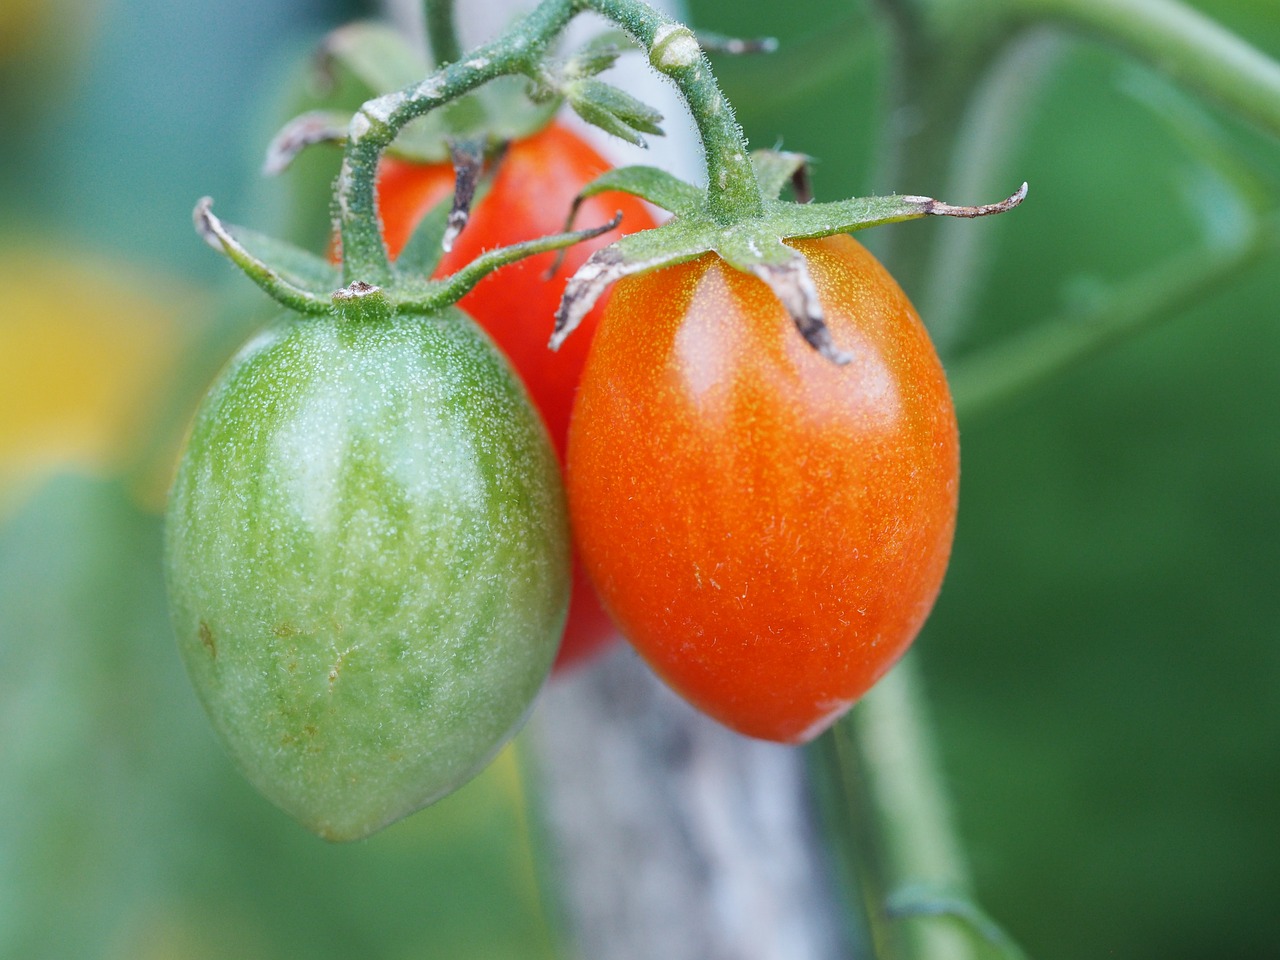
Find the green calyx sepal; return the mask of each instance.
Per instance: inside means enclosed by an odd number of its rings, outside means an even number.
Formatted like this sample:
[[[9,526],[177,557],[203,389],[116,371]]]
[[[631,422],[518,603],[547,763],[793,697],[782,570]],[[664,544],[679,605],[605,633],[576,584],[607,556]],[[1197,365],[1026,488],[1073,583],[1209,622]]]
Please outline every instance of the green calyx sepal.
[[[672,219],[657,228],[631,234],[595,252],[568,282],[557,316],[551,344],[554,350],[570,335],[610,284],[628,275],[685,262],[712,252],[739,270],[756,275],[770,287],[787,310],[804,339],[824,357],[840,365],[852,359],[830,337],[816,291],[803,257],[783,242],[790,239],[817,238],[930,216],[979,217],[1004,212],[1020,204],[1028,191],[1025,183],[1005,201],[979,206],[956,206],[928,197],[905,195],[855,198],[836,202],[798,202],[779,199],[782,190],[790,183],[801,200],[807,199],[806,159],[802,154],[757,150],[751,158],[763,203],[763,213],[726,224],[711,214],[706,191],[653,167],[637,166],[611,169],[581,191],[580,199],[608,191],[625,191],[673,213]]]
[[[662,136],[662,113],[623,90],[598,78],[598,74],[612,67],[622,53],[637,49],[626,33],[608,31],[587,42],[578,52],[563,60],[544,62],[537,73],[534,97],[566,102],[582,120],[610,134],[640,147],[647,146],[644,135]]]
[[[663,130],[659,125],[663,118],[661,113],[617,87],[594,78],[584,78],[565,85],[564,92],[569,104],[582,119],[617,137],[642,147],[647,145],[642,134],[663,135]]]
[[[341,270],[318,256],[286,242],[241,227],[224,224],[212,213],[210,197],[199,200],[192,215],[197,230],[210,246],[227,257],[272,298],[289,309],[304,315],[331,314],[337,302],[354,290],[364,297],[374,290],[391,312],[436,313],[460,299],[488,274],[501,267],[536,254],[563,248],[617,228],[620,216],[605,224],[583,230],[569,231],[487,251],[453,274],[438,280],[428,279],[439,259],[448,229],[451,201],[440,204],[421,221],[392,270],[392,283],[379,287],[357,280],[343,288]]]

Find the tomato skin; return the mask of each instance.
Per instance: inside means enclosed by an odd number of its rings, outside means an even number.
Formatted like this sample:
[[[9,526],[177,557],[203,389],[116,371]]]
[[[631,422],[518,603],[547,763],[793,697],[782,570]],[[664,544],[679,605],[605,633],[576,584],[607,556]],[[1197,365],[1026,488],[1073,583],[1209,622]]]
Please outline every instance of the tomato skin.
[[[791,242],[806,257],[837,345],[855,354],[851,364],[837,368],[808,347],[766,285],[711,256],[623,280],[616,288],[584,373],[570,434],[567,474],[571,518],[583,562],[621,630],[659,675],[694,705],[742,734],[789,743],[805,743],[830,725],[906,651],[931,609],[946,570],[957,510],[959,459],[956,421],[943,370],[911,304],[884,268],[852,237]]]
[[[166,530],[167,579],[178,645],[212,722],[242,771],[265,795],[313,831],[331,840],[358,839],[440,797],[477,773],[520,724],[552,663],[568,604],[569,540],[557,464],[543,427],[505,361],[469,320],[453,310],[441,317],[394,317],[380,322],[297,317],[259,336],[236,357],[209,393],[195,421],[171,494]]]
[[[511,265],[484,280],[459,303],[493,338],[521,376],[546,423],[559,457],[563,460],[573,400],[592,337],[606,304],[602,300],[558,352],[547,349],[555,315],[566,281],[590,254],[622,234],[653,227],[655,223],[644,203],[626,194],[610,193],[586,199],[574,223],[580,227],[606,222],[622,211],[622,229],[570,248],[559,272],[549,281],[544,276],[555,255],[546,253]],[[571,204],[582,187],[612,166],[574,132],[555,123],[530,138],[511,144],[501,162],[489,193],[473,210],[470,222],[437,269],[437,277],[452,273],[487,249],[561,231]],[[454,191],[454,175],[451,166],[415,164],[387,157],[379,169],[378,196],[385,240],[392,257],[398,254],[423,216]],[[617,633],[580,566],[575,563],[570,613],[556,669],[587,659]]]

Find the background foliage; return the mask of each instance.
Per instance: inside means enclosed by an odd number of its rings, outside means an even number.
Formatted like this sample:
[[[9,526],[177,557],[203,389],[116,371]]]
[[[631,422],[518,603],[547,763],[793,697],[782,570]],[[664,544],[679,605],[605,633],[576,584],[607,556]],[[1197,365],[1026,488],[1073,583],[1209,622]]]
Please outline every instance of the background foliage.
[[[299,65],[322,30],[367,10],[333,0],[173,5],[156,0],[23,0],[0,24],[0,190],[0,644],[0,957],[531,957],[553,951],[534,881],[521,775],[512,753],[460,794],[357,847],[323,846],[258,799],[231,769],[200,715],[171,645],[158,573],[158,496],[179,403],[262,311],[262,302],[193,236],[188,215],[195,197],[211,192],[231,220],[280,229],[289,194],[325,177],[322,161],[283,187],[256,178],[261,145],[302,97]],[[1233,284],[1017,402],[965,423],[961,523],[949,580],[920,646],[947,770],[984,903],[1038,959],[1122,956],[1131,960],[1248,960],[1273,956],[1280,937],[1280,643],[1280,390],[1279,259],[1273,249]],[[1201,157],[1148,106],[1163,82],[1093,41],[1066,37],[1050,52],[1055,63],[1002,169],[1032,184],[1031,200],[1014,215],[965,228],[991,231],[991,256],[977,276],[976,318],[951,345],[957,357],[1070,307],[1109,297],[1124,277],[1202,242],[1202,208],[1217,188]],[[884,40],[862,2],[691,0],[691,22],[726,34],[779,36],[781,53],[722,64],[722,78],[752,141],[814,153],[819,199],[872,191],[941,192],[872,171]],[[1280,14],[1272,3],[1206,0],[1195,5],[1280,57]],[[1274,201],[1277,143],[1215,113],[1230,149],[1257,164]],[[927,242],[924,227],[906,224],[899,243]]]

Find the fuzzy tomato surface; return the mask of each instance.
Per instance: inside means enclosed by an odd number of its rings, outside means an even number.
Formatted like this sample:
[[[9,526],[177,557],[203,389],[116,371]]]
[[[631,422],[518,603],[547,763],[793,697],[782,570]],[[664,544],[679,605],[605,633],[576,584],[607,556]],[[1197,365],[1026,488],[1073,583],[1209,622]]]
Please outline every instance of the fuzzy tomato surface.
[[[956,418],[943,370],[912,305],[886,270],[856,240],[843,236],[790,243],[806,257],[835,342],[855,359],[838,368],[809,348],[765,283],[710,256],[620,281],[594,341],[574,412],[566,467],[571,516],[583,563],[624,634],[661,677],[695,706],[742,734],[787,743],[803,743],[826,729],[885,673],[911,644],[933,606],[947,566],[957,510],[959,454]]]

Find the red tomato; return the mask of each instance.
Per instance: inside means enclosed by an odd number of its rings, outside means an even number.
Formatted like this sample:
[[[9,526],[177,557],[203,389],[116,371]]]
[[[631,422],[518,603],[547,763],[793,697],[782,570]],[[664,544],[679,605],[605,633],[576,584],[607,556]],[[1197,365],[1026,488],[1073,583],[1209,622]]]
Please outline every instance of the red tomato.
[[[571,516],[584,564],[623,633],[664,679],[694,705],[742,734],[789,743],[807,742],[831,724],[905,652],[927,617],[943,579],[954,531],[959,471],[957,424],[943,370],[914,309],[888,272],[856,241],[845,235],[791,244],[806,257],[837,344],[855,355],[849,366],[835,367],[805,344],[774,295],[762,282],[711,257],[625,279],[616,287],[584,372],[570,434],[567,471]]]
[[[554,254],[539,255],[506,267],[483,280],[459,303],[494,339],[522,377],[549,430],[555,449],[563,462],[571,407],[590,341],[605,306],[603,300],[557,353],[547,349],[555,312],[567,279],[594,250],[618,238],[621,232],[635,232],[656,225],[645,204],[629,195],[613,193],[587,199],[574,223],[581,227],[609,221],[619,209],[623,214],[622,230],[570,248],[560,271],[550,282],[543,278]],[[437,275],[451,274],[485,250],[561,231],[570,205],[582,187],[611,165],[573,131],[553,124],[532,137],[512,144],[501,162],[487,197],[473,210],[469,224],[438,266]],[[385,240],[392,257],[399,254],[420,219],[454,190],[454,174],[449,164],[425,165],[385,158],[379,172],[378,195]],[[616,632],[579,564],[575,561],[571,607],[556,668],[580,661],[601,647]]]

